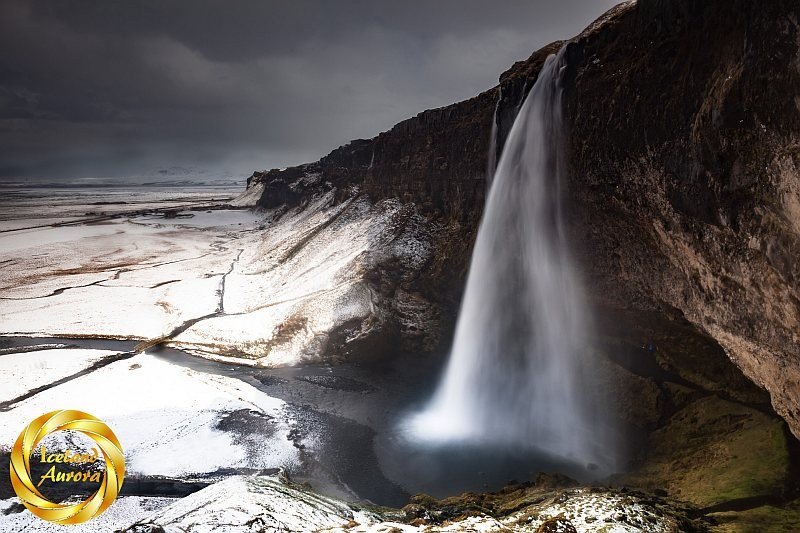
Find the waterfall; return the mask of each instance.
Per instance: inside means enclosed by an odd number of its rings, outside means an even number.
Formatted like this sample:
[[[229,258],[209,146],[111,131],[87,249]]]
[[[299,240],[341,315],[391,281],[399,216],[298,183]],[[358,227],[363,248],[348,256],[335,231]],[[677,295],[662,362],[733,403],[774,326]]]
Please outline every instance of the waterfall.
[[[444,375],[429,406],[410,420],[413,435],[430,440],[533,448],[578,462],[606,464],[607,439],[604,435],[602,409],[594,395],[592,360],[587,341],[591,326],[582,292],[566,242],[561,204],[561,191],[566,170],[563,159],[562,100],[561,78],[565,63],[564,49],[548,58],[516,118],[498,163],[477,237],[450,357]]]

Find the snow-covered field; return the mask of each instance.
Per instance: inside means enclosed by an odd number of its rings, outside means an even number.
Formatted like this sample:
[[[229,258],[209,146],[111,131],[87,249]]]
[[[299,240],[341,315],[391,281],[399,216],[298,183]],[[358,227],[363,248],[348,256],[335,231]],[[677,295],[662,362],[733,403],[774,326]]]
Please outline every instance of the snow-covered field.
[[[258,214],[245,211],[193,212],[191,218],[166,219],[162,217],[142,215],[87,224],[0,232],[0,303],[0,333],[8,335],[42,336],[47,335],[150,339],[164,336],[187,320],[214,313],[220,304],[220,293],[225,273],[229,271],[246,239],[252,239],[250,232],[260,221]]]
[[[314,453],[315,440],[306,433],[300,445],[294,409],[240,377],[183,366],[152,350],[163,344],[208,358],[268,367],[318,361],[331,336],[347,324],[349,338],[366,334],[383,319],[366,275],[384,261],[413,267],[423,264],[431,250],[424,222],[410,207],[390,200],[375,205],[356,194],[336,205],[331,194],[319,195],[310,203],[285,211],[258,211],[209,205],[206,195],[181,204],[179,200],[122,203],[124,196],[107,199],[101,194],[88,196],[94,206],[63,198],[50,207],[27,197],[11,211],[0,212],[0,335],[12,339],[0,341],[0,449],[7,452],[22,428],[38,415],[58,408],[85,410],[108,423],[123,444],[129,476],[164,476],[182,479],[218,479],[235,472],[282,468],[297,470],[304,453]],[[153,509],[167,500],[122,498],[110,510],[104,522],[93,521],[91,531],[123,526],[139,517],[145,505]],[[28,514],[8,507],[0,518],[0,529],[50,530]],[[50,441],[77,447],[81,440],[63,433]],[[251,191],[234,202],[238,205],[252,204],[257,194]]]
[[[12,405],[8,411],[0,413],[0,444],[9,449],[24,425],[43,413],[60,408],[86,411],[104,420],[113,430],[123,444],[129,474],[159,475],[179,477],[213,473],[222,468],[243,468],[258,469],[288,467],[296,462],[298,451],[287,437],[291,427],[283,412],[284,402],[266,395],[238,379],[199,372],[172,364],[147,353],[141,353],[65,382]],[[252,437],[260,442],[260,447],[252,446],[241,432],[220,430],[220,424],[229,413],[243,412],[265,420],[269,433],[260,428],[260,433]],[[25,354],[40,360],[60,360],[68,350],[50,350]],[[10,400],[5,391],[18,377],[5,372],[0,387],[0,402]],[[86,350],[75,350],[75,358],[94,356]]]
[[[356,193],[337,205],[331,191],[300,207],[284,211],[259,212],[245,209],[177,210],[168,218],[161,212],[146,214],[139,212],[69,225],[46,226],[32,219],[26,229],[20,229],[20,220],[0,221],[0,335],[31,336],[93,337],[163,341],[205,357],[275,367],[319,360],[334,334],[348,341],[367,335],[382,322],[382,312],[376,305],[377,296],[365,277],[383,265],[394,264],[412,271],[421,267],[430,254],[430,229],[413,208],[396,201],[373,203]],[[241,205],[253,202],[254,193],[250,190],[235,201]],[[396,297],[400,306],[403,294],[401,290]]]
[[[57,221],[68,221],[93,216],[136,212],[148,209],[184,208],[188,206],[194,207],[224,203],[240,194],[240,187],[232,184],[217,186],[183,186],[179,187],[126,185],[112,186],[107,184],[95,187],[71,187],[67,188],[56,184],[50,187],[3,187],[0,202],[0,220],[4,226],[14,220],[26,220],[25,227],[36,226]]]
[[[43,533],[108,533],[123,528],[156,512],[174,502],[173,498],[126,496],[119,498],[101,515],[84,524],[64,526],[45,522],[26,511],[18,512],[18,502],[16,498],[5,500],[0,500],[0,531],[9,533],[21,531]]]
[[[48,350],[6,354],[0,358],[0,397],[0,401],[7,401],[18,397],[34,389],[44,386],[88,368],[94,363],[117,352],[102,350],[52,349]]]
[[[0,332],[3,336],[130,339],[146,341],[170,336],[185,323],[224,311],[225,278],[244,249],[258,244],[263,215],[246,209],[180,209],[208,201],[207,194],[189,199],[107,206],[83,206],[63,196],[55,207],[42,205],[37,210],[33,199],[25,198],[0,216]],[[173,363],[142,348],[137,351],[82,348],[33,340],[18,347],[18,341],[0,344],[0,450],[7,452],[24,426],[43,413],[61,408],[87,411],[107,422],[122,442],[129,476],[167,476],[181,479],[222,475],[221,471],[291,468],[298,463],[300,452],[290,436],[294,423],[282,400],[271,397],[239,379],[190,369]],[[166,498],[124,497],[120,498],[102,518],[70,531],[107,531],[126,525],[170,501]],[[1,502],[0,530],[61,531],[13,507],[13,499]],[[81,447],[81,439],[65,433],[48,436],[48,445],[62,444]],[[177,216],[164,216],[163,207],[176,208]],[[102,195],[87,195],[94,200],[115,200]],[[148,207],[162,211],[141,212]]]
[[[83,410],[101,418],[110,426],[122,442],[129,476],[154,475],[187,478],[214,474],[223,469],[258,469],[291,468],[297,465],[300,453],[289,437],[294,424],[284,410],[285,402],[270,397],[238,379],[195,371],[173,364],[145,352],[107,365],[88,373],[81,373],[89,363],[113,356],[115,351],[74,349],[55,349],[0,355],[0,403],[9,402],[31,388],[39,387],[47,381],[77,376],[10,405],[0,412],[0,449],[7,452],[24,426],[40,414],[59,408]],[[99,519],[82,526],[71,527],[70,531],[109,531],[129,524],[169,502],[167,498],[122,497]],[[0,531],[61,531],[59,527],[46,524],[26,511],[11,513],[13,499],[0,503]],[[50,450],[83,450],[91,444],[84,439],[59,431],[44,442]]]

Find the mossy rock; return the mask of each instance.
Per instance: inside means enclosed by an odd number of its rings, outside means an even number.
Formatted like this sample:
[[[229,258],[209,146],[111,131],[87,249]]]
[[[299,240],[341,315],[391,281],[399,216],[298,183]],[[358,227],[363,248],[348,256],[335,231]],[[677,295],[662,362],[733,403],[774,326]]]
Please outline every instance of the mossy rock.
[[[601,388],[601,403],[607,407],[616,419],[638,428],[649,428],[659,421],[662,415],[663,405],[662,392],[653,378],[637,375],[624,368],[615,362],[605,354],[598,351],[595,357],[598,380],[607,385]]]
[[[570,521],[564,517],[554,517],[543,522],[536,531],[536,533],[577,533],[576,529]]]
[[[795,501],[785,506],[781,507],[766,505],[744,511],[717,513],[710,515],[718,523],[712,529],[712,533],[794,533],[800,531],[800,501]]]
[[[633,473],[622,477],[622,481],[638,487],[665,488],[672,496],[702,507],[738,499],[782,494],[789,471],[790,463],[785,426],[782,421],[754,409],[712,395],[694,402],[674,414],[665,426],[651,434],[643,465]]]

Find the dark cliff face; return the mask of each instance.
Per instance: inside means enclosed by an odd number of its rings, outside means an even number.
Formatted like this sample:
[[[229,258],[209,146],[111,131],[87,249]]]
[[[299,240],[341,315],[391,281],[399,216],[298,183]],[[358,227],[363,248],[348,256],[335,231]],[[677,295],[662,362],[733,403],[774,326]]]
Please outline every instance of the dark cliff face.
[[[571,125],[571,188],[574,235],[598,305],[618,309],[652,309],[682,315],[719,343],[750,379],[770,392],[774,407],[800,436],[800,258],[800,18],[800,3],[787,1],[761,2],[649,1],[618,10],[612,22],[579,37],[572,46],[568,114]]]
[[[342,192],[354,185],[375,200],[390,197],[406,202],[413,202],[421,213],[436,218],[458,218],[466,221],[478,219],[481,211],[473,208],[483,204],[485,191],[487,146],[496,99],[496,90],[489,90],[471,99],[447,107],[425,111],[370,140],[356,140],[335,150],[317,162],[299,167],[254,174],[250,181],[263,181],[267,186],[260,204],[269,207],[290,203],[300,203],[305,195],[299,190],[295,195],[285,187],[304,172],[317,172],[328,185]]]
[[[761,392],[732,375],[726,366],[730,357],[751,381],[769,391],[771,403],[796,434],[800,435],[800,152],[800,4],[791,1],[751,2],[744,1],[644,0],[617,6],[569,43],[565,101],[570,133],[569,228],[599,320],[619,342],[632,344],[649,338],[668,355],[667,343],[685,348],[681,357],[662,356],[658,363],[683,376],[704,376],[694,381],[729,398],[738,397],[760,406]],[[393,197],[411,205],[436,226],[432,259],[402,289],[423,295],[445,320],[437,351],[447,346],[486,191],[486,170],[492,119],[496,116],[498,152],[546,57],[564,44],[554,42],[502,74],[499,86],[469,100],[423,113],[370,140],[354,141],[313,164],[255,174],[250,182],[265,185],[260,204],[266,207],[302,205],[311,192],[296,183],[303,175],[320,174],[313,190],[334,190],[339,198],[362,193],[374,201]]]

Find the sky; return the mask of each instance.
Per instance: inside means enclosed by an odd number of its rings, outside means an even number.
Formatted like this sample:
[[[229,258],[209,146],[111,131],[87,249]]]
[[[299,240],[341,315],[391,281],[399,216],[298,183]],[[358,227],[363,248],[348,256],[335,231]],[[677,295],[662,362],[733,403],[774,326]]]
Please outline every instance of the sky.
[[[289,166],[315,160],[354,138],[370,138],[418,112],[469,98],[495,85],[501,72],[549,42],[573,36],[617,2],[608,0],[295,0],[0,0],[0,181],[13,181],[191,175],[244,178],[255,170]]]

